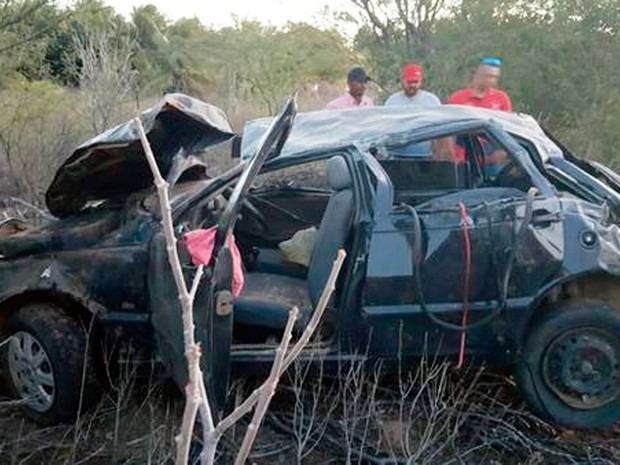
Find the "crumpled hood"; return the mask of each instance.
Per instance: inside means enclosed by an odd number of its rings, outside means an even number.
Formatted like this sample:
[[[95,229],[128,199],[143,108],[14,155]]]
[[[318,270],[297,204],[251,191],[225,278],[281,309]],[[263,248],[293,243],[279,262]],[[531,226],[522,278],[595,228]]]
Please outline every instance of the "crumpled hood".
[[[50,212],[59,218],[77,214],[89,201],[108,200],[123,200],[130,194],[150,186],[153,179],[133,121],[127,121],[89,140],[77,148],[58,170],[46,194],[46,203]],[[157,105],[141,114],[140,118],[162,173],[168,180],[174,182],[186,168],[196,165],[207,165],[200,157],[208,148],[221,143],[235,136],[224,112],[216,107],[183,94],[166,94]]]

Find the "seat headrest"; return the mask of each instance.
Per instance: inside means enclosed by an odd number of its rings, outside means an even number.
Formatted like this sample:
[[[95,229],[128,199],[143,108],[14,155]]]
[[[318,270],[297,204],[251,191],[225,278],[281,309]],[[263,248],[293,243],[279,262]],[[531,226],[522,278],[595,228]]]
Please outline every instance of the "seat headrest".
[[[350,188],[352,185],[352,180],[350,172],[345,160],[342,156],[334,156],[328,161],[327,168],[327,179],[330,186],[333,190],[338,191]]]

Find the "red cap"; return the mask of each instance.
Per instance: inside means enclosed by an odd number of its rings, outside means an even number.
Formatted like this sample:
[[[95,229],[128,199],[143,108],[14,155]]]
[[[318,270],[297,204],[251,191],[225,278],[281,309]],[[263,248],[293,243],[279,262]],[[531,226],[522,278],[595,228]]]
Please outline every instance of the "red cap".
[[[422,80],[423,76],[423,70],[421,66],[417,65],[405,65],[402,70],[402,76],[403,80],[408,81],[418,82]]]

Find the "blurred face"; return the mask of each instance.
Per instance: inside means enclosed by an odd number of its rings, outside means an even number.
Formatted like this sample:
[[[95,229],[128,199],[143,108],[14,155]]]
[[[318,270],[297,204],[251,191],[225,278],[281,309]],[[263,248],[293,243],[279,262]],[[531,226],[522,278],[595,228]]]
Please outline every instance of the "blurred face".
[[[404,78],[401,81],[404,94],[409,97],[414,97],[420,89],[422,85],[422,79],[416,80],[408,80]]]
[[[480,90],[486,90],[492,88],[497,88],[501,74],[500,68],[487,65],[482,65],[477,68],[474,80],[474,85]]]
[[[364,94],[366,90],[367,85],[365,82],[353,81],[349,81],[348,84],[349,92],[355,99],[360,100]]]

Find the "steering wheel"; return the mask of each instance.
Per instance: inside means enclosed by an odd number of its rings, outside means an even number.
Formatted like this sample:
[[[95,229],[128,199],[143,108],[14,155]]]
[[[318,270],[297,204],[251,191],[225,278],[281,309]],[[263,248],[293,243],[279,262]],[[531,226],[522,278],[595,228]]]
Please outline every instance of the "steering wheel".
[[[267,230],[269,227],[266,219],[264,215],[252,204],[250,200],[246,198],[243,201],[243,208],[242,212],[246,212],[258,223],[262,230]]]
[[[247,197],[243,199],[242,204],[243,207],[241,211],[243,215],[244,213],[253,218],[263,230],[267,230],[269,228],[268,223],[264,215],[254,206],[250,200]],[[224,190],[223,194],[225,198],[229,198],[233,188],[229,187]]]

